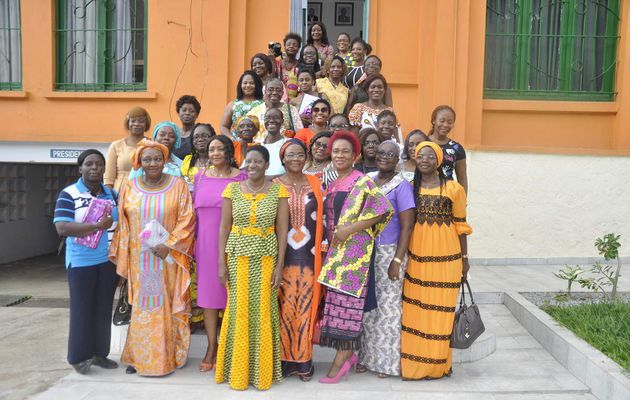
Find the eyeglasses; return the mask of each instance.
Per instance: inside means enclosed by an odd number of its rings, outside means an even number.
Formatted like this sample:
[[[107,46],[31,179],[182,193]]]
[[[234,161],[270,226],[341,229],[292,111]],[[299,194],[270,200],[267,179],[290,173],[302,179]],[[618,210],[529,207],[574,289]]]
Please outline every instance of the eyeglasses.
[[[289,160],[304,160],[306,157],[306,155],[302,153],[289,153],[284,155],[284,159]]]
[[[434,154],[422,155],[420,154],[415,158],[420,159],[425,159],[432,160],[436,160],[437,158]]]
[[[393,159],[397,157],[398,157],[398,153],[390,151],[386,152],[387,151],[380,150],[379,152],[378,150],[376,154],[378,158],[379,157],[387,159]]]
[[[320,148],[324,149],[327,148],[328,144],[317,141],[318,142],[313,143],[313,147]]]
[[[377,140],[375,141],[369,140],[368,140],[364,142],[364,146],[367,147],[373,146],[377,146],[381,143]]]
[[[313,113],[320,112],[329,112],[329,108],[328,107],[316,108],[318,107],[313,107],[312,110]]]
[[[341,124],[339,125],[329,125],[329,128],[334,129],[346,129],[350,126],[347,124]]]

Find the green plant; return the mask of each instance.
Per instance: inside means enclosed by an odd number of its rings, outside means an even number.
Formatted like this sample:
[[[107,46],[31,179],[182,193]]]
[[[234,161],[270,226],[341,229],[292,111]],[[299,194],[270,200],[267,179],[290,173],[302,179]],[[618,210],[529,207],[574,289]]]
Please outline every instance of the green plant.
[[[616,298],[618,281],[619,279],[621,267],[621,262],[619,256],[619,249],[621,245],[619,241],[621,235],[617,235],[610,233],[605,235],[601,238],[597,238],[595,242],[595,246],[598,250],[599,254],[603,256],[606,261],[608,261],[616,259],[617,263],[617,267],[615,273],[609,279],[612,285],[612,290],[611,297],[613,300]]]
[[[571,290],[573,282],[577,280],[584,271],[580,267],[579,265],[574,267],[573,266],[565,265],[565,268],[553,273],[557,277],[567,281],[567,295],[570,296],[571,294]]]
[[[595,275],[594,277],[584,278],[578,280],[581,286],[595,292],[601,292],[608,297],[605,287],[612,284],[613,277],[612,266],[608,265],[602,267],[601,263],[597,262],[592,267],[590,270],[591,273]]]

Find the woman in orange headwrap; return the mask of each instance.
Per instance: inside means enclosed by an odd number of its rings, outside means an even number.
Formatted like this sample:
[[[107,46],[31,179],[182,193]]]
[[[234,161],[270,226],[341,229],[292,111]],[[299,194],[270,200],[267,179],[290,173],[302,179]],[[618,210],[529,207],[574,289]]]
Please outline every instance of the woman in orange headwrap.
[[[457,297],[461,282],[466,279],[468,270],[467,237],[473,231],[466,221],[466,193],[460,184],[445,177],[440,166],[444,157],[440,145],[426,141],[417,145],[415,154],[417,165],[414,178],[414,190],[416,209],[416,220],[409,246],[409,259],[403,287],[403,296],[401,345],[401,372],[403,379],[411,380],[442,377],[451,374],[451,357],[450,340]]]
[[[133,168],[143,167],[144,175],[125,181],[119,199],[119,224],[110,246],[110,260],[117,265],[117,273],[128,280],[128,290],[129,302],[132,306],[131,320],[121,361],[129,365],[126,372],[149,376],[160,376],[168,374],[186,363],[190,339],[190,302],[188,289],[190,282],[190,265],[194,239],[195,221],[192,202],[188,186],[181,178],[163,173],[163,167],[169,155],[168,147],[146,139],[140,142],[132,157]],[[159,222],[169,234],[166,242],[147,249],[141,247],[141,234],[146,225],[153,220]]]
[[[254,144],[254,138],[260,128],[260,120],[255,116],[249,115],[245,115],[238,118],[235,123],[237,139],[234,143],[234,156],[236,164],[240,167],[245,158],[246,153],[248,148]]]

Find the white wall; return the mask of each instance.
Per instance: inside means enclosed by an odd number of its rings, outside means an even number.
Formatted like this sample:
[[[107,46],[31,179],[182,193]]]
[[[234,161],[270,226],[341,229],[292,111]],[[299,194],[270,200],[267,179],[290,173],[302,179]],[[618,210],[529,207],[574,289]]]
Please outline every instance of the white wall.
[[[319,0],[322,4],[322,21],[326,27],[329,40],[332,46],[336,49],[336,39],[338,34],[342,32],[350,33],[351,39],[360,36],[360,32],[364,30],[363,25],[363,14],[364,0],[344,0],[341,2],[347,2],[354,3],[354,12],[353,25],[335,26],[335,3],[338,1],[332,0]]]
[[[469,240],[469,253],[471,258],[499,259],[506,258],[516,259],[567,258],[596,257],[597,253],[593,245],[595,238],[610,232],[621,234],[622,247],[619,255],[630,256],[630,187],[628,181],[630,174],[630,157],[607,157],[550,155],[469,151],[467,160],[469,181],[468,219],[474,231]]]

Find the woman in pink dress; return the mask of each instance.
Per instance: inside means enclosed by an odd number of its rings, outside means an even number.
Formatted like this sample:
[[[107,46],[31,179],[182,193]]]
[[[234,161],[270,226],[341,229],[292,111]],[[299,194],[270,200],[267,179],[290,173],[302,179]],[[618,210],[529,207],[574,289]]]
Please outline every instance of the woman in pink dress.
[[[222,200],[221,194],[229,183],[243,180],[247,178],[244,170],[235,169],[234,150],[233,142],[226,136],[217,134],[208,144],[208,155],[211,166],[195,175],[193,200],[197,216],[197,239],[195,245],[195,257],[197,264],[197,279],[198,293],[197,304],[204,309],[204,324],[208,339],[208,348],[205,356],[199,366],[200,372],[207,372],[214,368],[216,358],[217,342],[217,327],[219,311],[225,308],[227,298],[226,290],[218,278],[218,241]]]

